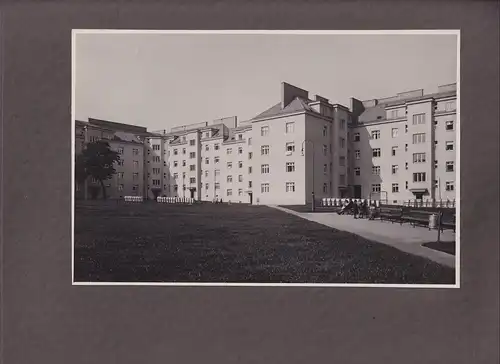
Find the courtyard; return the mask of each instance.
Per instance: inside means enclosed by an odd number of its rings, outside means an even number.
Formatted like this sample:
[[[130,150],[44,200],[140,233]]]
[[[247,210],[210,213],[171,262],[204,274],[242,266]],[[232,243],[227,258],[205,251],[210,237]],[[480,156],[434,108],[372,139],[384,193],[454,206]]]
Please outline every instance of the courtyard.
[[[266,206],[254,206],[243,204],[212,204],[178,205],[150,202],[137,204],[112,201],[75,202],[74,282],[179,282],[244,283],[349,283],[420,284],[455,284],[455,269],[426,258],[405,252],[388,245],[379,243],[356,234],[342,231]]]

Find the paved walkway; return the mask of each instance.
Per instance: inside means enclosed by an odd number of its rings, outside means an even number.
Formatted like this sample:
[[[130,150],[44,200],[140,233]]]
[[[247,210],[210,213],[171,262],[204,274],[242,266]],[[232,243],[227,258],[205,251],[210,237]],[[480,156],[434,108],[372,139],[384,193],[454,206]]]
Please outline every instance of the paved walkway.
[[[451,267],[455,267],[455,256],[422,246],[425,243],[436,241],[438,232],[434,230],[429,231],[426,227],[413,227],[409,224],[402,224],[394,223],[377,220],[355,219],[351,216],[343,215],[339,215],[336,213],[304,213],[298,212],[279,206],[272,205],[271,207],[297,216],[318,223],[334,228],[338,230],[350,232],[370,240],[389,245],[405,252],[424,257],[441,264]],[[441,235],[441,241],[455,241],[455,232],[446,229]]]

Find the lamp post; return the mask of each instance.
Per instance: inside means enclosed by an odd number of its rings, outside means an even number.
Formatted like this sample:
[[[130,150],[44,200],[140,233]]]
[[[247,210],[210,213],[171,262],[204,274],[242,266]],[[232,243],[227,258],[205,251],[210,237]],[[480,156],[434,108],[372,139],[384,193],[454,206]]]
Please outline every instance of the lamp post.
[[[83,187],[84,191],[84,200],[87,200],[88,198],[88,193],[87,176],[85,176]],[[84,127],[84,149],[87,145],[88,141],[88,127],[86,124]]]
[[[314,160],[315,152],[314,142],[313,142],[309,140],[305,140],[302,142],[302,146],[301,153],[302,151],[302,156],[305,156],[305,151],[304,147],[307,142],[311,143],[312,147],[312,197],[311,208],[313,213],[315,210],[315,164]]]

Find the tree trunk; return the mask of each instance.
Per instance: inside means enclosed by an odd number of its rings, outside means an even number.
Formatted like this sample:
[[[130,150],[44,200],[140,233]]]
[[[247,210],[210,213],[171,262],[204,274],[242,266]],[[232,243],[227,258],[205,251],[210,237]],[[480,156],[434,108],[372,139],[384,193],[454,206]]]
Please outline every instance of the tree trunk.
[[[106,190],[103,180],[99,180],[99,182],[102,188],[102,195],[104,200],[108,199],[107,198]]]

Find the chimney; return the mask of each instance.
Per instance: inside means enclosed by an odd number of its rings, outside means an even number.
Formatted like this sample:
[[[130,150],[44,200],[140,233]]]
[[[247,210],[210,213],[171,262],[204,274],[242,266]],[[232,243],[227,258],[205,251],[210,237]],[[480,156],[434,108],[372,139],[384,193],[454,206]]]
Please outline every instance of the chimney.
[[[285,82],[282,82],[281,103],[281,108],[283,109],[289,104],[297,97],[302,97],[300,98],[308,99],[308,91],[299,88],[295,86],[289,84]]]

